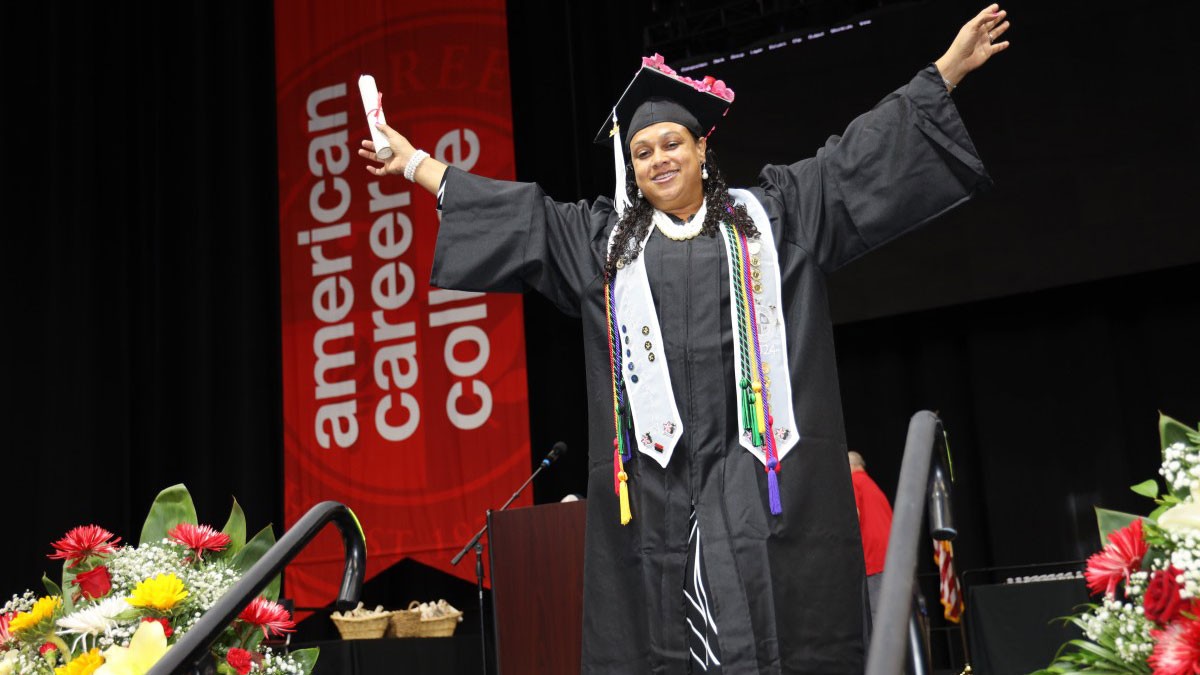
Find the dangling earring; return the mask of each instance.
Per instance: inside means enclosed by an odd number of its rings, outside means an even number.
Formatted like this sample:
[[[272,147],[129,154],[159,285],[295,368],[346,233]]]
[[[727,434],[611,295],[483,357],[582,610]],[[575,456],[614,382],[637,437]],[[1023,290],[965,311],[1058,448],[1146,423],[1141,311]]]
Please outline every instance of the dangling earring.
[[[643,199],[644,197],[643,192],[641,188],[638,188],[637,193],[638,200],[639,199]]]
[[[702,170],[701,174],[702,180],[708,180],[709,176],[706,163],[702,163]]]

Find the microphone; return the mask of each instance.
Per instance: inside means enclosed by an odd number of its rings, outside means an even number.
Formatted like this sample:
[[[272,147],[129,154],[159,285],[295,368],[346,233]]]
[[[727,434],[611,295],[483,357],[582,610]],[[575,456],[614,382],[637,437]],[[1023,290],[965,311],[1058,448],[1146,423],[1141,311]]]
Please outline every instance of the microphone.
[[[567,446],[564,442],[560,441],[553,445],[546,457],[542,460],[540,466],[543,467],[548,467],[561,455],[567,451]]]

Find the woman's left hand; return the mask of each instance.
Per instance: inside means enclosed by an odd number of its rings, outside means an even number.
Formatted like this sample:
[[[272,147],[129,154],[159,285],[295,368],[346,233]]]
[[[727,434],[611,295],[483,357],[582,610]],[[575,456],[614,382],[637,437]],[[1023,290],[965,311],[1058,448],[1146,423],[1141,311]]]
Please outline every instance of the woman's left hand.
[[[958,85],[967,74],[981,66],[990,58],[1009,46],[1009,41],[999,41],[1000,37],[1008,30],[1010,23],[1006,19],[1007,13],[997,4],[992,4],[964,25],[945,54],[935,62],[942,75],[949,83],[952,88]]]

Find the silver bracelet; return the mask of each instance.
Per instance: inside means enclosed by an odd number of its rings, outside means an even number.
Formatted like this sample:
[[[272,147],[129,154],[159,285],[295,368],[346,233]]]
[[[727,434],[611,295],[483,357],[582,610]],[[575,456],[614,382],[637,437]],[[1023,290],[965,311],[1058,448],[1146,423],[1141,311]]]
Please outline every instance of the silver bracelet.
[[[943,82],[947,89],[948,93],[954,91],[955,87],[948,79],[943,76],[942,77]]]
[[[419,166],[424,160],[430,156],[429,153],[422,150],[416,150],[413,154],[405,166],[403,176],[410,181],[415,182],[415,174]]]

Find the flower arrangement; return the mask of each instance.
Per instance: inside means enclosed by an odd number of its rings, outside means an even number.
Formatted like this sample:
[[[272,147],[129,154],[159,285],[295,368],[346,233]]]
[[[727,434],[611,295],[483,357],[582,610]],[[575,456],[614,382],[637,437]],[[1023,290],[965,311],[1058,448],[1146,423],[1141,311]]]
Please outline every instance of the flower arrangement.
[[[61,583],[43,576],[44,596],[28,591],[11,599],[0,608],[0,675],[140,675],[146,672],[275,543],[270,525],[247,540],[246,518],[236,501],[222,531],[198,522],[191,496],[182,484],[162,490],[152,505],[137,546],[122,544],[119,537],[97,525],[78,526],[53,543],[48,559],[64,561]],[[244,675],[250,673],[308,675],[316,662],[317,649],[279,653],[263,645],[263,640],[295,631],[291,614],[276,601],[280,582],[276,579],[240,613],[212,647],[218,673]]]
[[[1137,493],[1155,500],[1157,506],[1147,518],[1096,508],[1104,547],[1087,561],[1085,576],[1089,590],[1102,596],[1099,603],[1086,605],[1082,612],[1064,620],[1081,628],[1085,639],[1072,640],[1063,645],[1052,664],[1038,674],[1051,675],[1074,673],[1131,673],[1161,675],[1200,673],[1200,427],[1192,429],[1162,414],[1159,425],[1162,450],[1161,474],[1166,489],[1160,494],[1158,482],[1152,478],[1131,488]]]

